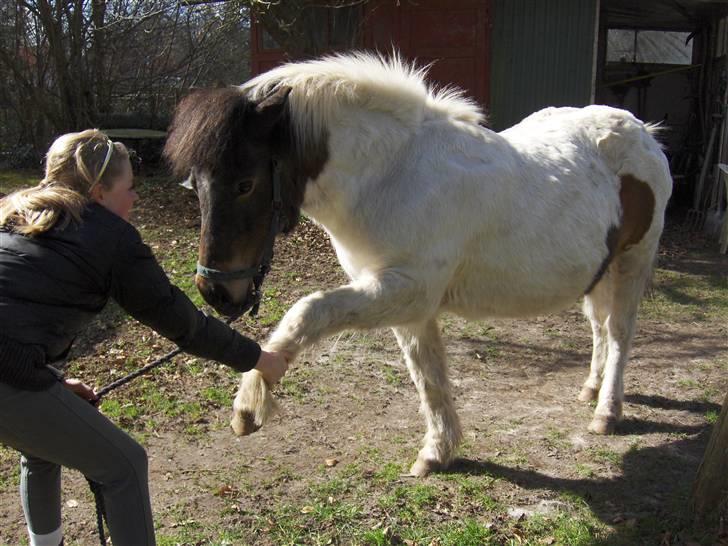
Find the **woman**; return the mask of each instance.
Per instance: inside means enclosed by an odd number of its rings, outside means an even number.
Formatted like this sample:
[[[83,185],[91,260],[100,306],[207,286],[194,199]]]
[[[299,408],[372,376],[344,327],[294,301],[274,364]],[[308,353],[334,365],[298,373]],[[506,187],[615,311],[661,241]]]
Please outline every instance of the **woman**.
[[[147,457],[143,447],[94,409],[95,390],[77,380],[61,378],[50,365],[64,360],[75,337],[102,309],[110,296],[134,318],[157,331],[191,354],[221,362],[242,373],[256,367],[271,385],[279,381],[288,366],[282,354],[262,352],[258,344],[198,310],[182,292],[171,284],[135,228],[126,221],[137,196],[127,149],[120,143],[113,143],[97,129],[58,137],[47,154],[45,176],[37,187],[13,193],[0,200],[0,442],[21,451],[21,498],[32,546],[55,546],[62,544],[60,484],[60,466],[75,468],[100,485],[106,508],[111,537],[115,546],[143,546],[155,543],[147,479]]]

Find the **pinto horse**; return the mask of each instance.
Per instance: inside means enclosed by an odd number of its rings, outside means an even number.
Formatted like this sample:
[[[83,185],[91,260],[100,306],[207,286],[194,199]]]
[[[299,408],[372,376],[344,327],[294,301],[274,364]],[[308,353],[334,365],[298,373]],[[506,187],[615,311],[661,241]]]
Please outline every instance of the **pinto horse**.
[[[257,268],[271,234],[293,230],[302,210],[326,230],[351,283],[304,297],[289,309],[267,343],[267,349],[286,352],[293,359],[303,348],[344,329],[392,327],[419,395],[427,426],[424,444],[410,473],[420,476],[449,465],[462,436],[454,403],[437,318],[445,310],[468,318],[532,316],[562,310],[580,297],[594,334],[590,372],[578,397],[584,401],[599,399],[588,430],[600,434],[612,433],[622,414],[624,370],[634,331],[638,304],[652,269],[672,184],[666,159],[653,135],[655,128],[625,111],[604,106],[546,108],[499,134],[484,127],[482,111],[455,89],[431,89],[425,82],[425,71],[393,58],[354,53],[280,66],[238,87],[193,92],[179,103],[164,152],[177,174],[187,177],[198,193],[202,220],[197,286],[206,300],[220,312],[233,315],[250,307],[256,298],[252,280],[235,272]],[[246,434],[260,427],[273,403],[262,379],[255,371],[245,374],[234,406],[233,429]]]

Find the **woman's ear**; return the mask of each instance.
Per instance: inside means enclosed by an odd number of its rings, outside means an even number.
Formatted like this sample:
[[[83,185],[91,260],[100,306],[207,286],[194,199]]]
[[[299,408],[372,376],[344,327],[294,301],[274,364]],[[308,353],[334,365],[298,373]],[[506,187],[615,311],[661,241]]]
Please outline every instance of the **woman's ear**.
[[[100,204],[103,200],[103,190],[101,184],[96,183],[92,187],[89,193],[91,199]]]

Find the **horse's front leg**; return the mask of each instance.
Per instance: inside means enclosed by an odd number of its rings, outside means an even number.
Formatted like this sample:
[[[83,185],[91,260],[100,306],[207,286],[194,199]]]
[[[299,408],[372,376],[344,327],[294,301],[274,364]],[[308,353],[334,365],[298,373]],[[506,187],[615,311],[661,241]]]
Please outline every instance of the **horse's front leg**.
[[[410,470],[411,475],[424,476],[435,470],[446,468],[450,463],[461,440],[461,430],[459,420],[454,407],[447,370],[446,358],[437,323],[434,318],[424,323],[393,329],[399,344],[403,352],[413,381],[418,391],[421,402],[421,410],[425,417],[427,428],[423,446]]]
[[[432,302],[437,298],[430,298],[422,283],[401,272],[388,271],[379,275],[328,291],[317,292],[301,299],[288,311],[266,345],[265,350],[284,352],[293,359],[306,347],[312,345],[322,338],[346,329],[370,329],[418,321],[432,313]],[[273,399],[261,375],[256,370],[243,374],[241,385],[233,405],[233,416],[231,424],[237,435],[244,435],[256,431],[274,412],[275,406]]]

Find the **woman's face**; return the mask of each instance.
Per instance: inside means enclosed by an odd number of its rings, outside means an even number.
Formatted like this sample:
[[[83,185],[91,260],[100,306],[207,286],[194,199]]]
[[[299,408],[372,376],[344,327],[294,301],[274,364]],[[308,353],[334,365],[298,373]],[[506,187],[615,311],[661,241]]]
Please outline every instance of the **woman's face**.
[[[139,197],[134,186],[134,178],[132,170],[131,163],[127,160],[121,174],[112,180],[111,188],[106,189],[99,185],[95,186],[92,191],[92,197],[95,201],[122,218],[128,221],[133,205]]]

